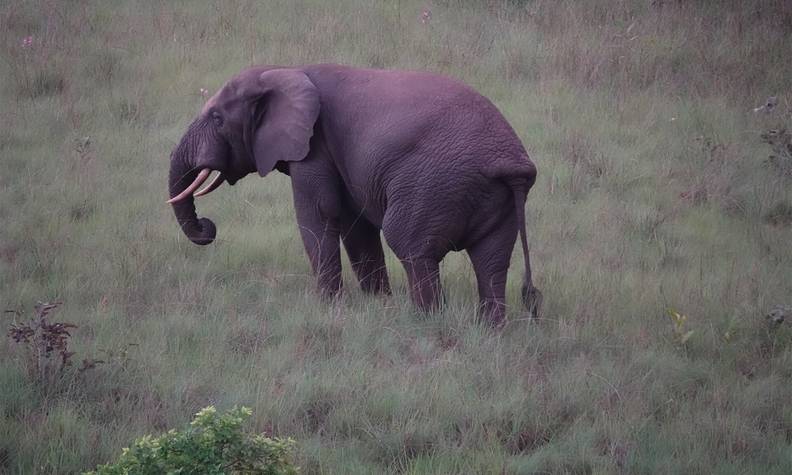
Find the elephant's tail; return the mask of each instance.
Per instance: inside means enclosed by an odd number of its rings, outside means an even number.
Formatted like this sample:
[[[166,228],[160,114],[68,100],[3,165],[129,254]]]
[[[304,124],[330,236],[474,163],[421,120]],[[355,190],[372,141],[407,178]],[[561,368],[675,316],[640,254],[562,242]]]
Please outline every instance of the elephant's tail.
[[[525,262],[525,274],[524,287],[533,288],[532,280],[525,217],[525,206],[527,195],[535,183],[537,175],[537,169],[533,162],[525,155],[525,160],[518,163],[512,163],[493,167],[487,172],[491,177],[500,179],[506,182],[513,192],[515,208],[518,222],[518,228],[522,245]]]
[[[515,210],[517,217],[518,227],[524,258],[525,271],[523,288],[533,288],[529,251],[527,236],[525,213],[525,205],[528,191],[524,180],[519,180],[519,183],[510,183],[514,196]]]
[[[538,317],[543,296],[533,285],[527,234],[525,214],[525,206],[527,195],[536,181],[537,169],[533,162],[526,156],[525,161],[521,161],[517,164],[512,163],[507,165],[495,166],[488,169],[486,173],[489,177],[502,180],[511,188],[514,199],[515,209],[524,258],[525,271],[522,289],[522,299],[531,316]]]

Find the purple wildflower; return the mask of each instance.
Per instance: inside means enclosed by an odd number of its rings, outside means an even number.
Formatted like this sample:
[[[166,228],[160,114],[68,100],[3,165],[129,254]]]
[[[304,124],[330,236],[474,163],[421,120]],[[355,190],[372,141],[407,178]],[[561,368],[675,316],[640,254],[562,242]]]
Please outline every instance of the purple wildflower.
[[[430,22],[432,15],[430,10],[428,9],[424,9],[421,14],[420,20],[422,24],[427,24]]]

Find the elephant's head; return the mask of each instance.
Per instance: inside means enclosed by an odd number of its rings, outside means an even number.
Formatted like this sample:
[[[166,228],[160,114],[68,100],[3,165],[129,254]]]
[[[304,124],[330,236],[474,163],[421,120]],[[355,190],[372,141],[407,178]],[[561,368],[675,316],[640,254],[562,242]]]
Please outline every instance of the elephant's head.
[[[252,68],[244,71],[224,85],[206,104],[171,154],[169,182],[170,200],[181,228],[192,242],[202,245],[212,243],[216,234],[214,223],[206,218],[197,219],[193,197],[206,195],[226,181],[233,185],[241,178],[257,170],[262,177],[270,172],[279,161],[296,161],[304,159],[309,151],[309,143],[320,108],[319,94],[315,86],[302,71],[291,69]],[[213,170],[219,172],[212,182],[198,191]]]

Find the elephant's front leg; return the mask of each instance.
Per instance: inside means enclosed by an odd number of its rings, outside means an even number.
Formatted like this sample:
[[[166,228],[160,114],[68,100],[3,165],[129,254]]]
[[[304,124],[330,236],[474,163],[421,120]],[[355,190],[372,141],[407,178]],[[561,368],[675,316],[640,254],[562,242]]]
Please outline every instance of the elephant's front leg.
[[[342,239],[354,271],[364,292],[390,294],[391,292],[380,236],[380,230],[359,214],[352,214],[347,212],[342,215]]]
[[[303,242],[314,273],[317,279],[319,292],[322,297],[330,299],[336,296],[342,288],[340,247],[340,233],[341,225],[337,208],[333,203],[327,201],[336,199],[329,190],[325,190],[321,188],[305,189],[295,183],[294,190],[294,201],[297,220]]]

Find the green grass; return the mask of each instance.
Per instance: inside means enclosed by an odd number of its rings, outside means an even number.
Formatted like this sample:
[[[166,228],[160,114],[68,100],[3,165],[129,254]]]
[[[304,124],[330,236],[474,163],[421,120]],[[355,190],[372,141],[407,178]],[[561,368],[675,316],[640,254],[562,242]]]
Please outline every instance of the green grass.
[[[789,81],[792,76],[792,14],[783,1],[673,2],[526,1],[476,2],[462,0],[207,2],[48,2],[31,0],[0,5],[0,307],[31,312],[36,300],[64,302],[52,319],[78,324],[71,342],[76,367],[84,357],[107,360],[92,371],[69,371],[49,385],[30,377],[24,352],[8,338],[0,339],[0,473],[73,473],[112,460],[138,436],[183,426],[201,407],[244,405],[254,409],[252,429],[298,440],[298,463],[305,473],[790,473],[792,469],[792,329],[767,327],[764,314],[776,304],[792,305],[792,226],[774,215],[792,206],[792,180],[765,162],[772,151],[759,135],[791,125]],[[449,255],[442,268],[449,305],[436,315],[418,315],[407,301],[403,271],[390,253],[388,263],[395,291],[390,299],[367,298],[358,290],[347,265],[345,298],[333,306],[318,301],[293,214],[288,180],[284,176],[252,177],[199,201],[199,212],[218,222],[218,241],[209,247],[194,247],[181,233],[165,201],[168,154],[202,104],[201,87],[214,93],[226,79],[250,63],[294,64],[317,62],[431,70],[461,78],[492,99],[513,125],[541,170],[527,205],[536,282],[546,295],[543,321],[525,322],[519,302],[520,251],[516,249],[508,287],[511,324],[498,333],[476,325],[473,272],[465,255]],[[683,329],[695,332],[683,345],[675,335],[668,309],[688,316]],[[779,106],[769,114],[751,112],[769,96],[779,96]],[[433,16],[427,25],[419,20],[427,5]],[[3,333],[16,317],[3,316]]]

